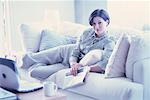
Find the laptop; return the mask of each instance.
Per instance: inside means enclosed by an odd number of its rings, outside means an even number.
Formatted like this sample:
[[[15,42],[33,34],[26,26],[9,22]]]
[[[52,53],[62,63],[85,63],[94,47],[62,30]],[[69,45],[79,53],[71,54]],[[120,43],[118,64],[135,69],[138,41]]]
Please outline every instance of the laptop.
[[[9,90],[13,92],[17,92],[22,93],[30,92],[41,89],[44,86],[40,83],[36,82],[31,82],[24,80],[22,80],[19,76],[16,62],[12,60],[4,58],[0,58],[0,87],[4,88],[5,89]]]

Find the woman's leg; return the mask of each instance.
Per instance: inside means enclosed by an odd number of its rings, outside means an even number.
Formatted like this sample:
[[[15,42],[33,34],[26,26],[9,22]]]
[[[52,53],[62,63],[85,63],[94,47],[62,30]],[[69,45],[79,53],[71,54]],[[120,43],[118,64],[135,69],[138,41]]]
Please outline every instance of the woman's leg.
[[[60,55],[60,49],[61,49],[58,45],[58,47],[51,48],[46,50],[35,53],[30,53],[26,54],[23,58],[23,63],[22,68],[26,68],[26,69],[30,68],[33,64],[38,63],[42,63],[47,65],[48,64],[54,64],[60,62],[62,62],[63,59],[62,58]]]
[[[37,64],[33,65],[35,67],[33,68],[30,70],[29,69],[30,76],[37,79],[42,81],[43,80],[44,80],[56,72],[60,70],[68,68],[68,66],[66,66],[60,63],[56,63],[58,64],[48,65],[43,65],[39,66],[41,65],[37,66],[35,65]]]
[[[71,66],[69,64],[69,59],[71,55],[74,48],[75,48],[76,44],[71,44],[63,46],[62,46],[60,50],[60,55],[63,59],[62,63],[67,66]]]
[[[28,68],[32,66],[33,64],[38,63],[42,63],[48,65],[50,65],[58,63],[62,63],[66,65],[69,65],[69,58],[71,53],[73,49],[76,45],[77,44],[71,44],[69,45],[65,45],[52,48],[51,48],[47,50],[41,51],[37,53],[30,53],[24,56],[23,61],[23,68]]]

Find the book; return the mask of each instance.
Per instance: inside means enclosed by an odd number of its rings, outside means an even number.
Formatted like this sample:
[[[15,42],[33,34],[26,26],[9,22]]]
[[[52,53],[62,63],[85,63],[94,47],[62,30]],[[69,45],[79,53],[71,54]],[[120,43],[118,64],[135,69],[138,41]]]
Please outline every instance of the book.
[[[4,89],[0,87],[0,100],[14,100],[18,99],[16,95],[17,94],[15,94]]]
[[[68,72],[66,72],[63,83],[62,89],[66,89],[71,87],[79,85],[84,84],[84,80],[86,77],[87,73],[88,73],[90,68],[88,67],[81,67],[81,68],[77,70],[77,74],[78,75],[74,76],[70,73],[70,69]]]

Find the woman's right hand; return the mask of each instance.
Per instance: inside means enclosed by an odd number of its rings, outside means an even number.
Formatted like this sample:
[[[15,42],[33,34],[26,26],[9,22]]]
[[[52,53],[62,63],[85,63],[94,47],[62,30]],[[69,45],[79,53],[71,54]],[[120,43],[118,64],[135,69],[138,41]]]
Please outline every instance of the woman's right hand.
[[[77,71],[81,66],[82,68],[82,65],[78,63],[74,63],[71,67],[71,70],[70,71],[72,75],[76,76],[77,75]]]

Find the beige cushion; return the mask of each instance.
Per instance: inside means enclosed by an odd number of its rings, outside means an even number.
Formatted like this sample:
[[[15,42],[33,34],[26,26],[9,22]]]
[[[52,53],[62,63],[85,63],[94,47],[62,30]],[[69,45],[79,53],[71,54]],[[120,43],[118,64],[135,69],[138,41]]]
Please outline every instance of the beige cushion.
[[[96,63],[102,59],[102,50],[98,49],[94,49],[96,50],[92,50],[85,55],[80,61],[79,63],[83,65],[83,66],[92,65]]]
[[[26,24],[21,24],[20,27],[21,34],[22,36],[23,46],[24,48],[23,49],[28,52],[37,52],[39,49],[41,38],[41,33],[42,25],[39,25],[42,23],[26,23],[28,24],[24,23]]]
[[[140,35],[136,35],[133,37],[132,35],[131,39],[130,48],[129,50],[127,59],[126,64],[126,77],[127,77],[133,80],[134,81],[142,83],[142,74],[139,73],[142,73],[142,69],[140,65],[134,66],[135,63],[144,59],[146,59],[150,57],[150,52],[149,54],[150,48],[150,38],[149,40],[150,35],[148,34],[143,33]],[[135,79],[137,80],[134,80]]]
[[[139,60],[139,59],[141,55],[141,49],[143,45],[142,40],[142,38],[138,36],[133,36],[135,37],[130,37],[130,41],[131,41],[130,45],[130,49],[129,50],[127,59],[126,64],[126,70],[125,68],[126,72],[126,77],[130,78],[132,81],[133,77],[133,66],[136,61]]]
[[[108,62],[107,67],[106,65],[105,76],[106,78],[117,77],[124,76],[125,74],[125,67],[126,59],[128,54],[129,46],[130,46],[129,44],[128,37],[124,34],[122,34],[122,35],[117,42],[111,55]]]
[[[67,36],[80,37],[80,35],[89,27],[81,24],[79,24],[66,21],[63,21],[60,26],[61,26],[60,29],[60,31],[59,32],[64,35]]]

